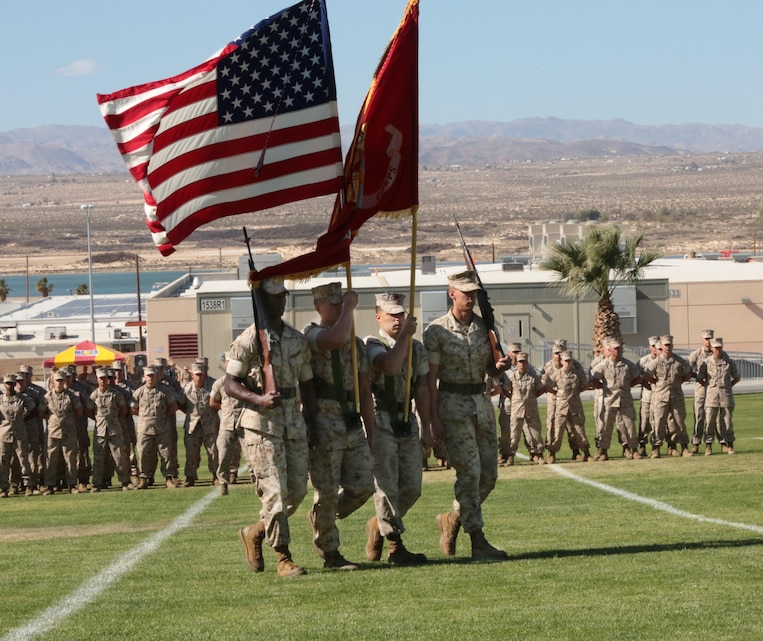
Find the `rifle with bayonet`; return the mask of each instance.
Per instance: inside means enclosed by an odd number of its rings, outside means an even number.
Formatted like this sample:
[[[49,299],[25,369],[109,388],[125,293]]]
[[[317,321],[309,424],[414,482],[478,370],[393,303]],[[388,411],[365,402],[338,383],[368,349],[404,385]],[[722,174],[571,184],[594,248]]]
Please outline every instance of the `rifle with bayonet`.
[[[496,361],[505,356],[502,348],[498,332],[495,322],[495,316],[493,308],[490,303],[488,294],[483,285],[480,278],[474,261],[461,231],[460,226],[455,214],[452,214],[453,218],[461,245],[467,269],[474,272],[476,277],[476,281],[480,288],[477,292],[477,300],[480,311],[480,314],[487,329],[494,356]]]
[[[262,369],[262,394],[278,392],[274,371],[271,359],[267,334],[269,330],[267,315],[265,311],[267,303],[264,299],[261,287],[255,287],[250,283],[254,322],[256,329],[257,338],[256,343]],[[248,261],[250,274],[255,270],[250,244],[250,239],[244,226],[243,230],[244,239],[248,252]]]

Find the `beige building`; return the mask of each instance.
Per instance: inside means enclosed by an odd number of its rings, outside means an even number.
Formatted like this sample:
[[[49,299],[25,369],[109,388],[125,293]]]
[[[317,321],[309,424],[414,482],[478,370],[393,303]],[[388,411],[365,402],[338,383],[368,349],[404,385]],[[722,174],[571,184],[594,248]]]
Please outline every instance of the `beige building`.
[[[207,280],[201,274],[194,285],[189,276],[177,281],[147,300],[149,358],[161,356],[180,363],[195,356],[190,349],[196,338],[199,354],[218,362],[234,338],[252,323],[252,305],[250,292],[245,280]],[[594,295],[576,299],[565,298],[552,283],[552,274],[530,268],[505,270],[503,264],[479,265],[481,279],[489,293],[503,344],[520,341],[527,350],[537,349],[559,337],[566,337],[571,343],[590,344],[598,300]],[[644,345],[649,335],[667,332],[669,325],[667,279],[646,278],[635,288],[617,288],[615,299],[626,341],[632,344]],[[375,293],[392,290],[409,294],[410,278],[408,271],[369,271],[352,275],[352,286],[360,295],[355,317],[356,332],[360,337],[376,333]],[[447,275],[465,269],[459,265],[435,269],[433,273],[416,273],[415,315],[419,318],[420,331],[433,319],[445,313],[448,308]],[[316,285],[339,280],[346,287],[346,278],[341,274],[319,277],[304,283],[286,282],[290,291],[285,312],[286,321],[300,329],[317,319],[310,289]]]

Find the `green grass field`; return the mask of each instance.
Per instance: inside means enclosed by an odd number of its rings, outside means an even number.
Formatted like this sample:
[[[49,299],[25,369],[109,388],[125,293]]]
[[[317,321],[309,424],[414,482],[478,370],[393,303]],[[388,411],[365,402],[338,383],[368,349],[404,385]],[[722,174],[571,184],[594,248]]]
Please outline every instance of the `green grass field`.
[[[19,627],[55,621],[35,638],[66,641],[102,639],[129,640],[373,639],[696,640],[762,640],[763,636],[763,395],[738,396],[736,455],[572,464],[566,449],[558,466],[521,465],[501,469],[498,485],[484,506],[487,538],[510,554],[508,562],[470,563],[468,537],[460,535],[457,558],[446,558],[439,552],[435,515],[452,505],[454,473],[445,470],[425,472],[423,496],[406,519],[408,548],[426,553],[431,562],[422,567],[394,567],[364,562],[365,522],[372,514],[372,502],[340,524],[344,556],[363,563],[363,571],[348,573],[327,571],[312,550],[304,503],[291,521],[294,559],[308,569],[308,575],[288,580],[276,576],[273,550],[266,549],[266,573],[257,575],[248,570],[236,530],[256,519],[260,504],[250,483],[232,486],[230,495],[198,504],[216,490],[209,484],[192,488],[7,499],[0,502],[0,579],[4,586],[0,607],[0,640],[33,638]],[[99,573],[119,562],[194,506],[199,514],[111,582]],[[674,507],[679,512],[668,512],[577,480],[583,478]],[[80,608],[72,608],[73,594],[87,594],[91,588],[97,596]],[[710,522],[687,517],[687,513],[716,520]],[[59,621],[56,615],[73,610]]]

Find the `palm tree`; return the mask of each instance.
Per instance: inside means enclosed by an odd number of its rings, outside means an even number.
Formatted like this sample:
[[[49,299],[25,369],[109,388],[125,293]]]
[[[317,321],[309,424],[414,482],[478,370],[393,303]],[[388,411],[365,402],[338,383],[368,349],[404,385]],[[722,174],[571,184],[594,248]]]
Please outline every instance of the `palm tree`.
[[[0,279],[0,302],[6,301],[7,297],[11,290],[7,283],[4,279]]]
[[[88,284],[82,283],[82,284],[78,285],[76,289],[76,295],[85,295],[89,294]]]
[[[53,284],[49,284],[47,277],[43,277],[38,280],[36,285],[36,289],[43,297],[47,297],[53,288]]]
[[[621,338],[619,317],[614,310],[612,295],[615,288],[620,284],[635,285],[642,276],[644,268],[659,258],[662,252],[655,248],[639,248],[644,232],[626,238],[622,236],[618,225],[596,225],[591,227],[586,238],[572,242],[564,241],[553,246],[549,255],[540,264],[540,268],[556,272],[559,286],[564,294],[570,296],[581,296],[593,290],[599,298],[597,313],[594,326],[593,346],[596,356],[601,352],[601,340],[606,337]]]

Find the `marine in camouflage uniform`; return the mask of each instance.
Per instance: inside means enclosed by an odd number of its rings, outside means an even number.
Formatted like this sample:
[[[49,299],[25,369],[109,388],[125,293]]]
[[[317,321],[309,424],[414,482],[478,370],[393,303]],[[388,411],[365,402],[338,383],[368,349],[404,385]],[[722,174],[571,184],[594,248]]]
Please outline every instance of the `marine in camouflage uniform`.
[[[212,386],[210,401],[211,407],[219,411],[219,429],[216,444],[218,455],[218,465],[216,474],[219,485],[219,495],[228,495],[228,485],[236,482],[242,449],[241,444],[244,438],[244,430],[239,423],[240,416],[245,404],[241,400],[234,398],[226,393],[224,387],[225,377],[215,380]],[[255,482],[251,462],[247,460],[252,481]],[[227,354],[223,365],[227,368],[228,359]]]
[[[169,368],[166,358],[157,358],[154,362],[157,380],[156,384],[171,398],[175,398],[176,410],[168,414],[166,421],[168,433],[169,455],[168,461],[172,469],[177,470],[179,466],[178,451],[178,436],[176,412],[179,410],[185,412],[187,400],[174,373],[174,369]],[[162,459],[160,467],[160,471],[165,478],[169,475],[167,463]],[[171,478],[174,485],[179,486],[180,482],[175,471],[175,476]],[[153,470],[149,477],[153,480]]]
[[[494,408],[485,392],[485,377],[498,377],[511,365],[508,355],[496,360],[492,351],[489,335],[482,318],[474,313],[479,286],[475,272],[467,271],[450,276],[448,295],[454,305],[447,314],[433,321],[424,332],[424,344],[427,350],[430,368],[428,379],[431,404],[430,416],[433,435],[444,434],[449,462],[456,472],[454,510],[437,515],[441,550],[448,556],[455,555],[457,535],[462,526],[471,539],[473,559],[507,559],[507,554],[489,544],[483,532],[482,505],[494,488],[497,480],[497,440]]]
[[[667,440],[669,454],[678,456],[677,444],[682,446],[682,456],[693,456],[688,446],[689,439],[685,424],[685,399],[681,385],[691,378],[692,371],[687,361],[672,352],[673,339],[672,335],[662,335],[660,339],[662,354],[647,365],[644,375],[652,390],[651,400],[653,435],[652,441],[653,447],[650,456],[659,459],[661,445]]]
[[[187,401],[184,428],[184,443],[186,454],[184,487],[193,486],[197,479],[198,470],[201,460],[201,450],[202,444],[206,450],[208,468],[212,476],[213,483],[216,478],[218,463],[218,455],[216,443],[219,427],[219,416],[211,404],[211,398],[213,381],[208,379],[205,366],[198,362],[190,366],[193,380],[185,384],[183,391]]]
[[[542,429],[537,399],[546,389],[541,376],[529,363],[527,354],[521,351],[517,356],[517,367],[507,373],[509,394],[511,406],[510,431],[511,437],[509,451],[513,459],[518,446],[520,434],[524,434],[525,442],[533,462],[544,465],[544,444],[541,433]]]
[[[288,519],[297,509],[307,494],[308,458],[308,423],[314,423],[315,405],[309,347],[304,336],[296,329],[282,320],[288,292],[281,282],[265,279],[260,284],[261,290],[257,310],[261,325],[260,329],[254,324],[237,337],[229,348],[224,388],[227,394],[246,403],[241,414],[240,424],[244,429],[244,445],[254,469],[257,493],[261,501],[260,520],[239,530],[239,538],[245,547],[247,564],[255,572],[264,572],[265,564],[262,549],[263,540],[274,549],[277,559],[277,575],[291,577],[305,574],[305,570],[294,563],[289,548],[291,537]],[[278,392],[272,391],[264,368],[269,359]],[[298,395],[302,402],[305,414],[301,411]]]
[[[47,457],[48,465],[46,469],[45,488],[44,494],[48,495],[53,493],[58,483],[57,472],[59,466],[63,464],[65,471],[65,482],[71,493],[78,493],[77,480],[77,452],[78,446],[76,428],[76,419],[83,414],[84,409],[78,396],[65,388],[66,378],[66,373],[60,370],[53,375],[53,389],[46,394],[47,422]]]
[[[512,439],[511,434],[510,409],[508,380],[506,371],[497,379],[500,386],[500,392],[498,402],[498,423],[500,432],[499,441],[499,451],[498,462],[499,466],[513,466],[515,453],[511,451],[511,443]],[[521,343],[509,343],[508,354],[511,360],[511,365],[510,370],[516,368],[516,357],[522,350]]]
[[[138,470],[136,451],[136,437],[135,424],[132,412],[128,410],[125,414],[122,420],[123,436],[125,455],[129,463],[131,477],[137,482]],[[128,409],[132,399],[132,393],[137,387],[125,377],[125,364],[121,361],[114,361],[112,367],[109,371],[110,377],[113,371],[113,377],[110,381],[112,387],[123,394]]]
[[[597,453],[593,460],[600,461],[608,460],[613,428],[617,422],[619,439],[623,446],[623,454],[626,459],[642,458],[637,449],[638,441],[636,426],[636,415],[631,388],[641,383],[641,371],[637,365],[622,357],[622,341],[612,338],[608,343],[610,355],[591,368],[591,376],[602,384],[602,396],[604,411],[604,426],[599,436]]]
[[[428,429],[429,403],[427,376],[429,369],[427,354],[422,343],[412,338],[417,329],[416,318],[406,316],[404,304],[405,295],[393,292],[376,294],[376,318],[380,328],[377,336],[370,336],[365,339],[370,367],[369,377],[375,404],[375,427],[373,445],[375,490],[374,495],[375,515],[367,523],[368,542],[366,548],[366,557],[371,561],[380,561],[385,537],[388,542],[388,562],[398,564],[416,564],[426,562],[426,556],[408,551],[401,540],[405,530],[403,519],[420,496],[422,487],[421,446],[419,435],[419,423],[410,408],[411,393],[423,423]],[[411,391],[407,392],[408,348],[412,339],[411,375]]]
[[[642,387],[639,411],[638,448],[639,455],[642,457],[646,456],[646,445],[650,438],[652,433],[651,416],[651,390],[649,384],[644,381],[642,376]],[[659,336],[650,336],[648,339],[649,349],[649,353],[642,356],[638,363],[639,369],[644,372],[651,361],[660,355],[659,344]]]
[[[699,348],[691,353],[687,359],[692,370],[692,373],[696,380],[693,402],[694,426],[692,441],[692,453],[697,454],[699,450],[699,446],[706,434],[705,430],[706,422],[705,402],[706,388],[707,381],[701,382],[697,375],[704,361],[712,357],[713,353],[711,345],[711,340],[714,336],[714,330],[710,329],[702,330],[701,336],[704,344]]]
[[[735,405],[733,390],[733,386],[737,384],[741,378],[737,365],[723,350],[723,340],[719,337],[714,337],[710,342],[712,356],[704,361],[700,367],[697,380],[702,382],[706,388],[705,405],[706,418],[705,441],[705,456],[711,455],[714,435],[718,435],[719,442],[725,445],[724,451],[729,454],[735,454],[733,444],[735,439],[733,424],[733,412]]]
[[[345,559],[339,551],[340,541],[336,520],[345,518],[361,507],[374,494],[373,459],[368,445],[374,434],[374,406],[369,381],[367,353],[363,341],[353,335],[353,312],[359,299],[354,291],[342,292],[341,284],[337,282],[314,287],[312,291],[315,308],[320,317],[320,323],[312,323],[303,330],[311,348],[311,361],[319,410],[312,439],[309,461],[311,481],[315,489],[313,507],[307,514],[313,533],[314,550],[324,559],[324,568],[355,570],[360,566]],[[352,356],[352,339],[356,349],[358,392],[362,422],[355,406],[355,379]]]
[[[82,416],[76,419],[77,434],[78,442],[78,461],[77,459],[78,472],[79,490],[83,491],[87,490],[92,471],[92,460],[90,456],[90,439],[88,429],[88,418],[84,411]],[[67,368],[67,388],[75,393],[79,395],[83,408],[87,407],[89,397],[93,390],[91,386],[77,377],[76,366],[70,364]]]
[[[131,412],[138,417],[137,432],[137,444],[140,473],[137,489],[142,490],[147,488],[156,468],[157,454],[161,457],[165,468],[166,488],[177,488],[177,460],[172,458],[170,447],[170,432],[168,428],[168,415],[173,415],[177,410],[176,397],[164,386],[157,384],[157,372],[155,366],[145,366],[144,371],[144,384],[133,392]]]
[[[5,374],[4,379],[4,393],[0,395],[0,498],[5,498],[9,495],[10,479],[10,467],[13,454],[17,456],[21,469],[22,481],[25,487],[25,494],[30,497],[36,488],[32,488],[26,425],[24,421],[26,415],[35,410],[35,403],[31,398],[25,395],[17,394],[15,388],[16,374]]]
[[[547,369],[545,374],[546,380],[545,386],[549,391],[554,390],[551,396],[555,397],[554,408],[555,414],[552,431],[547,434],[546,445],[549,452],[547,463],[556,463],[556,455],[560,449],[565,430],[568,433],[574,459],[586,461],[590,458],[590,446],[585,431],[585,415],[580,395],[581,391],[587,388],[589,383],[587,375],[580,364],[572,358],[572,354],[566,350],[560,353],[561,368]]]
[[[36,387],[31,386],[31,377],[32,367],[23,364],[16,373],[16,392],[31,399],[34,404],[34,409],[25,416],[25,423],[27,434],[27,441],[29,452],[28,458],[30,473],[29,484],[32,488],[35,495],[40,493],[39,488],[43,486],[45,475],[44,456],[45,442],[43,424],[43,418],[46,412],[44,393],[40,392]]]
[[[93,438],[93,448],[94,454],[92,492],[97,492],[106,487],[104,472],[106,457],[110,454],[123,490],[131,490],[129,462],[124,446],[123,418],[127,411],[127,404],[123,394],[111,387],[109,374],[106,368],[98,368],[96,372],[98,387],[91,393],[90,398],[89,412],[95,423]]]

